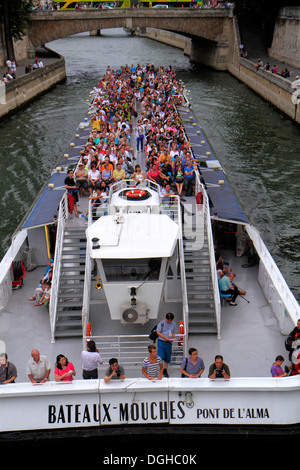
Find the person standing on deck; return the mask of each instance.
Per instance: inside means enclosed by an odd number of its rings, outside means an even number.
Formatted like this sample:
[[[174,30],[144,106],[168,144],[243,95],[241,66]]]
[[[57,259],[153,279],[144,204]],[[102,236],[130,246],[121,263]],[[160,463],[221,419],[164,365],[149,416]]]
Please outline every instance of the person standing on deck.
[[[170,362],[171,362],[172,348],[172,342],[174,341],[176,328],[174,320],[174,316],[171,312],[167,313],[164,321],[160,322],[157,328],[158,342],[158,355],[164,362],[164,367],[163,374],[165,377],[169,377],[167,369]]]

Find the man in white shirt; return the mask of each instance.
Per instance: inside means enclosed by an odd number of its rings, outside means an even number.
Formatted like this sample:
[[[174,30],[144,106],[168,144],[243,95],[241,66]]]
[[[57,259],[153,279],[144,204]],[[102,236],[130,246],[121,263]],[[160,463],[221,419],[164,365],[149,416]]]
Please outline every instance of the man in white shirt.
[[[31,353],[32,358],[28,361],[27,368],[27,373],[29,378],[32,383],[44,383],[51,379],[49,379],[51,370],[50,363],[46,356],[41,356],[38,350],[34,349]]]

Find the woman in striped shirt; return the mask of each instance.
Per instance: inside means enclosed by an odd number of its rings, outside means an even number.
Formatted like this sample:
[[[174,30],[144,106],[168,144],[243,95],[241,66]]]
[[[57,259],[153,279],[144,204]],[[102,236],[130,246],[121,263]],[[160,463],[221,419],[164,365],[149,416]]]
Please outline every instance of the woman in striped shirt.
[[[148,346],[149,356],[145,358],[142,364],[142,372],[144,376],[150,380],[154,380],[156,379],[160,380],[162,379],[163,371],[163,366],[162,359],[158,356],[157,355],[157,349],[155,345],[152,344]]]

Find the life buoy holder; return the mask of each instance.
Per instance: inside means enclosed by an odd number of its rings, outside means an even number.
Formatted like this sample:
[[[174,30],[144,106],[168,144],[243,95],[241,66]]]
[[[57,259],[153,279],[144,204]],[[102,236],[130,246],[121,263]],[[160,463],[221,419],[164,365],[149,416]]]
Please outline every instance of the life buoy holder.
[[[139,189],[133,188],[135,189],[128,189],[120,192],[119,195],[121,198],[134,201],[143,200],[144,200],[148,199],[151,195],[151,194],[148,190],[144,189]]]
[[[125,194],[127,197],[136,198],[140,198],[145,196],[147,191],[138,189],[134,189],[126,192]]]
[[[184,326],[182,321],[180,321],[179,326],[180,334],[182,335],[179,342],[178,341],[178,346],[183,346],[183,340],[184,330]]]

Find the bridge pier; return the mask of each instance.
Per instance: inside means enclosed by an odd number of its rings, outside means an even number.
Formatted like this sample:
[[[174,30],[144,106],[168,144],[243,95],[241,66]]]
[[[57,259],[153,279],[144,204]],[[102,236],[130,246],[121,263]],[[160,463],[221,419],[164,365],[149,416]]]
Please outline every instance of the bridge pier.
[[[89,34],[91,35],[89,36],[96,36],[100,37],[101,35],[101,30],[99,29],[95,30],[91,30]]]
[[[229,48],[228,44],[218,44],[211,41],[206,40],[203,38],[192,38],[191,44],[190,61],[193,63],[199,63],[210,67],[216,70],[221,71],[228,71],[229,52]]]

